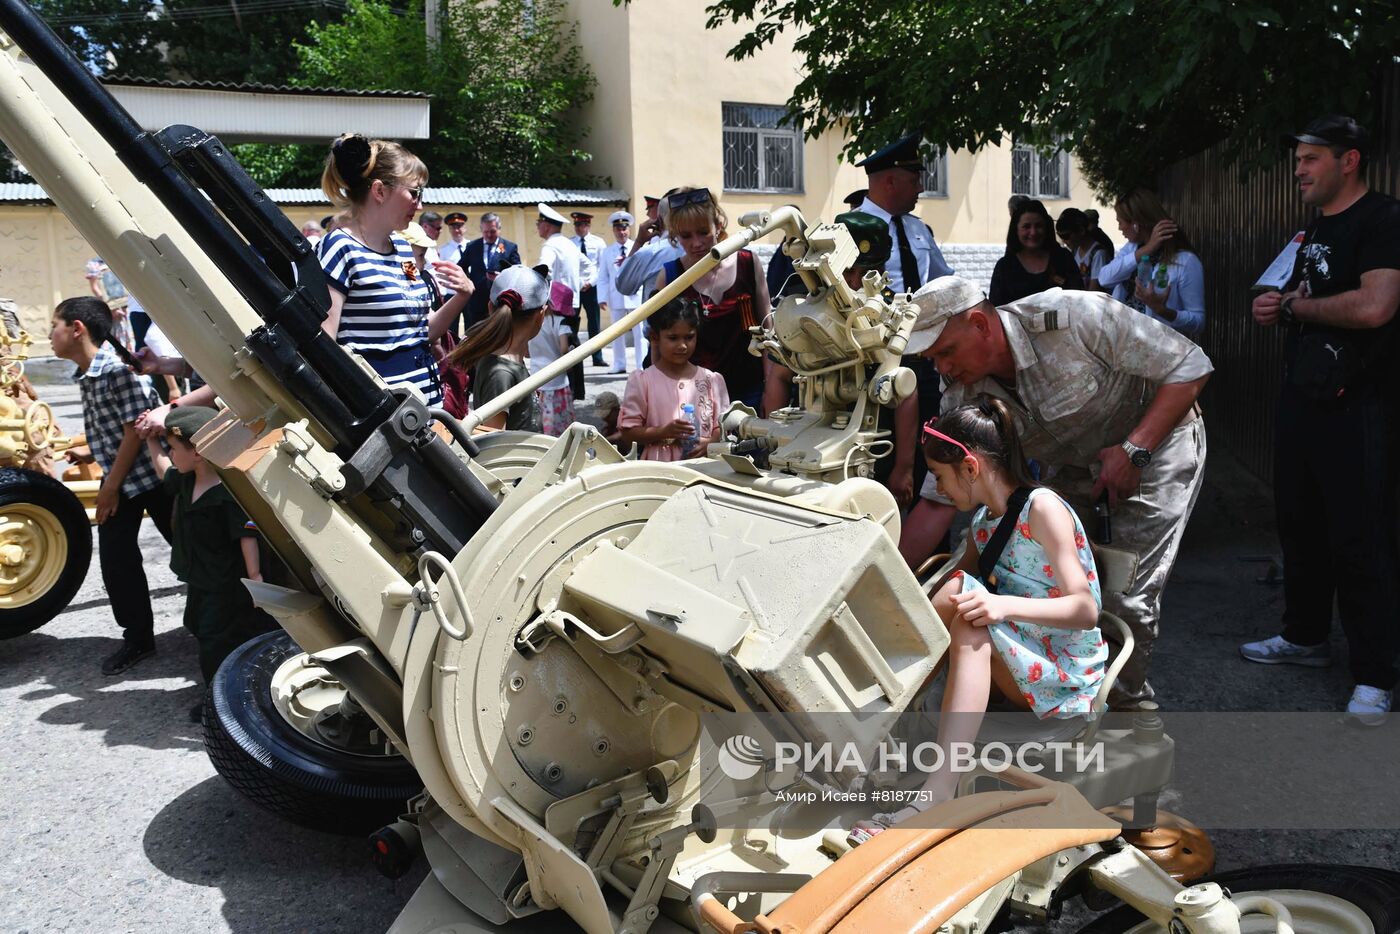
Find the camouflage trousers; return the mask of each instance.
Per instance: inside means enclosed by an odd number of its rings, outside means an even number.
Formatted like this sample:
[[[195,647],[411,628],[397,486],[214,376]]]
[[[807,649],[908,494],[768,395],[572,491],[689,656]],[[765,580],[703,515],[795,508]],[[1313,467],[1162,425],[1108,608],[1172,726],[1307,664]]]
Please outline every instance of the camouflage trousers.
[[[1151,699],[1155,696],[1147,678],[1153,643],[1158,633],[1162,592],[1178,553],[1181,539],[1203,483],[1206,448],[1204,420],[1193,412],[1188,421],[1177,426],[1153,454],[1151,463],[1142,473],[1140,489],[1129,500],[1119,500],[1111,516],[1112,547],[1133,553],[1137,560],[1124,590],[1102,591],[1103,609],[1120,617],[1132,631],[1136,644],[1132,657],[1121,672],[1112,699],[1118,706]],[[1075,507],[1092,538],[1097,532],[1092,493],[1095,472],[1082,468],[1059,468],[1047,482]],[[1116,643],[1116,633],[1105,628],[1105,637]]]

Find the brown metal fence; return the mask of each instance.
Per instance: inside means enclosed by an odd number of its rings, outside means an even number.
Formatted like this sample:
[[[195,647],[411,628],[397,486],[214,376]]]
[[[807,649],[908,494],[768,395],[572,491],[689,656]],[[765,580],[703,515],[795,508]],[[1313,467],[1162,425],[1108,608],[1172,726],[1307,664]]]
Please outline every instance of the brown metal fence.
[[[1201,342],[1217,368],[1203,397],[1212,445],[1224,445],[1243,460],[1249,470],[1268,482],[1272,476],[1272,445],[1275,406],[1281,371],[1282,335],[1279,330],[1256,327],[1250,315],[1251,285],[1295,233],[1303,228],[1312,212],[1301,204],[1292,174],[1291,155],[1280,145],[1277,165],[1242,182],[1239,169],[1223,158],[1217,147],[1179,163],[1163,175],[1161,198],[1196,245],[1205,269],[1207,326]],[[1367,175],[1373,189],[1393,194],[1400,190],[1400,69],[1390,68],[1382,80],[1377,119],[1372,124],[1373,154]]]

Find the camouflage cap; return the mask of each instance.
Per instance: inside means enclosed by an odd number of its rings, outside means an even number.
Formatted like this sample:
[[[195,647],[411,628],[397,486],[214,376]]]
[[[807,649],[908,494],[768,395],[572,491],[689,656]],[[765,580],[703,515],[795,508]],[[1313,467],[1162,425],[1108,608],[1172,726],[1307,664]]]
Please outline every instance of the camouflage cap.
[[[937,278],[925,284],[913,294],[913,300],[919,310],[913,330],[905,350],[905,354],[919,354],[936,343],[948,321],[986,300],[986,295],[976,283],[961,277],[951,275]]]
[[[863,269],[881,268],[891,257],[892,241],[887,222],[873,215],[859,211],[851,211],[836,216],[834,221],[847,227],[859,250],[856,266]]]
[[[165,427],[166,435],[188,442],[200,429],[217,416],[218,412],[213,408],[201,406],[177,406],[165,417]]]

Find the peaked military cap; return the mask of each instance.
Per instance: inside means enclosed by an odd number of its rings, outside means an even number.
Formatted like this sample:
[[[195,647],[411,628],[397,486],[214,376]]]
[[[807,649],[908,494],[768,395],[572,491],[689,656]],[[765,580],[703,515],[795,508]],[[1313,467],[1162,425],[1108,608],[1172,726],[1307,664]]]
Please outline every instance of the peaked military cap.
[[[560,225],[561,226],[567,222],[565,218],[550,206],[542,202],[537,204],[539,219]]]
[[[581,221],[592,221],[593,214],[581,211],[575,211],[570,214],[571,219],[576,222]]]
[[[863,167],[868,175],[891,168],[902,168],[912,171],[921,171],[923,166],[919,152],[920,134],[914,133],[890,144],[858,163],[857,167]]]
[[[835,216],[835,222],[844,225],[851,234],[860,253],[856,264],[859,268],[869,269],[881,267],[887,262],[891,253],[892,241],[887,222],[873,215],[858,211],[852,211]]]

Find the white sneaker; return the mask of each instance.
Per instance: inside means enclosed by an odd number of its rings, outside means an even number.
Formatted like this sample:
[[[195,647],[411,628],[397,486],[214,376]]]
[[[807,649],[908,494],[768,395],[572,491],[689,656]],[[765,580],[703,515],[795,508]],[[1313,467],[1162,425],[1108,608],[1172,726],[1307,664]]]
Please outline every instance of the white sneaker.
[[[1330,646],[1325,642],[1316,646],[1305,646],[1294,644],[1279,635],[1262,640],[1245,644],[1240,647],[1240,653],[1246,660],[1263,664],[1293,664],[1311,667],[1328,667],[1331,663],[1331,655]]]
[[[1384,723],[1392,702],[1392,692],[1367,685],[1357,685],[1346,709],[1348,717],[1366,726],[1378,726]]]

